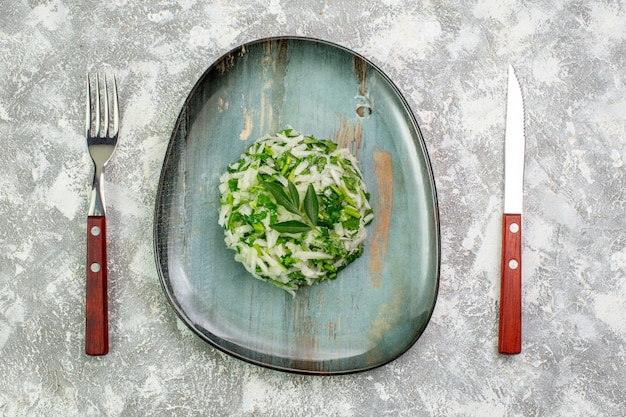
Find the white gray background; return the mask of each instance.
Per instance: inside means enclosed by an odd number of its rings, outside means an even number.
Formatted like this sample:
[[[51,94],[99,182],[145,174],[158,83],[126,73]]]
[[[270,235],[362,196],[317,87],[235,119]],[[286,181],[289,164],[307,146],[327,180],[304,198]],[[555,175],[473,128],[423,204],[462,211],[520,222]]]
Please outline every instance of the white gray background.
[[[626,2],[569,0],[546,1],[274,0],[79,0],[2,0],[0,10],[0,414],[7,416],[228,416],[626,416],[626,200],[624,195],[626,148]],[[296,376],[247,364],[219,352],[198,339],[177,320],[159,286],[152,245],[153,208],[162,160],[180,107],[197,79],[214,60],[240,43],[274,35],[303,35],[332,41],[361,53],[387,73],[405,95],[421,126],[432,161],[439,196],[443,253],[439,297],[430,325],[415,346],[393,363],[366,373],[335,377]],[[86,212],[92,171],[83,136],[85,73],[99,70],[117,73],[122,113],[122,139],[107,172],[111,353],[95,359],[83,355]],[[508,357],[497,355],[497,338],[506,76],[509,62],[517,69],[528,109],[523,272],[524,328],[523,353]]]

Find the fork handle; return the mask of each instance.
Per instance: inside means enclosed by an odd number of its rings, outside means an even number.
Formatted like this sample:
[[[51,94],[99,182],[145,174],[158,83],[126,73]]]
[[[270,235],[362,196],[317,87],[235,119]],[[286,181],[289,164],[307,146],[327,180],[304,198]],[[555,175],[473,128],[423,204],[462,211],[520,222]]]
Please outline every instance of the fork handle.
[[[87,355],[97,356],[107,354],[109,349],[108,342],[108,312],[107,279],[106,232],[106,218],[102,216],[88,216],[87,239],[86,291],[86,322],[85,351]]]

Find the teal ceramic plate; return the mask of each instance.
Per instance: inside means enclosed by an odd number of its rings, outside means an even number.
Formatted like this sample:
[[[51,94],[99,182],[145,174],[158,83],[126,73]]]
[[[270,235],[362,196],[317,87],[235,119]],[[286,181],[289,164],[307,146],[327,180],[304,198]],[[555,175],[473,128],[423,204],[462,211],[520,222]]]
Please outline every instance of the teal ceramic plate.
[[[310,374],[341,374],[371,369],[397,358],[413,345],[424,331],[435,306],[439,282],[440,242],[436,191],[425,144],[410,108],[390,79],[365,58],[340,46],[313,39],[292,37],[263,39],[240,46],[220,58],[200,78],[184,104],[169,143],[162,170],[156,202],[155,231],[156,260],[165,293],[178,315],[197,335],[215,347],[241,359],[274,369]],[[295,297],[248,274],[224,245],[222,228],[217,224],[219,204],[219,177],[255,139],[290,126],[302,133],[336,140],[358,156],[376,217],[369,227],[364,255],[340,273],[337,279],[299,290]]]

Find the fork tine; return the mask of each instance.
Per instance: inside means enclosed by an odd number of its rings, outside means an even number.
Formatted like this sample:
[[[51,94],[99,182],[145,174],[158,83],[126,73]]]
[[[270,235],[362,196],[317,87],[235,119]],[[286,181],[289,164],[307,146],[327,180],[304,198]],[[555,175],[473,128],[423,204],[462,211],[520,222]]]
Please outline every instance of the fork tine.
[[[100,74],[96,73],[95,81],[93,81],[91,76],[87,72],[86,93],[86,111],[85,132],[87,137],[109,138],[117,136],[119,132],[119,108],[116,77],[113,75],[112,86],[110,89],[106,74],[102,76],[103,80],[101,80]],[[111,101],[111,106],[108,102]]]
[[[103,82],[104,86],[104,94],[103,99],[104,115],[103,119],[104,127],[103,125],[104,131],[104,137],[107,138],[109,137],[109,112],[108,93],[108,89],[106,75],[105,73]]]
[[[113,100],[113,130],[112,135],[117,137],[119,129],[119,116],[118,97],[116,79],[113,75],[113,90],[112,94]]]
[[[96,74],[96,88],[95,111],[95,136],[99,137],[100,135],[100,122],[101,118],[100,107],[100,79],[99,74]]]
[[[91,122],[91,88],[90,84],[91,84],[89,75],[87,72],[86,93],[86,112],[85,133],[88,138],[90,136]]]

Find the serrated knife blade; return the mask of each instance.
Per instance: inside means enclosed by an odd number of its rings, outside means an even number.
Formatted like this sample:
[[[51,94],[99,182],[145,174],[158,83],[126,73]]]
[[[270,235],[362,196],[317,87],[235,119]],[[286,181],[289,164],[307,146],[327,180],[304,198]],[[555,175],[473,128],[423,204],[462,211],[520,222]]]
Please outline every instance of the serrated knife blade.
[[[504,354],[516,354],[521,352],[521,335],[522,319],[521,296],[522,248],[522,210],[525,142],[524,115],[524,106],[522,92],[513,67],[509,64],[508,75],[508,89],[507,96],[504,171],[504,205],[503,216],[501,284],[498,351]]]

